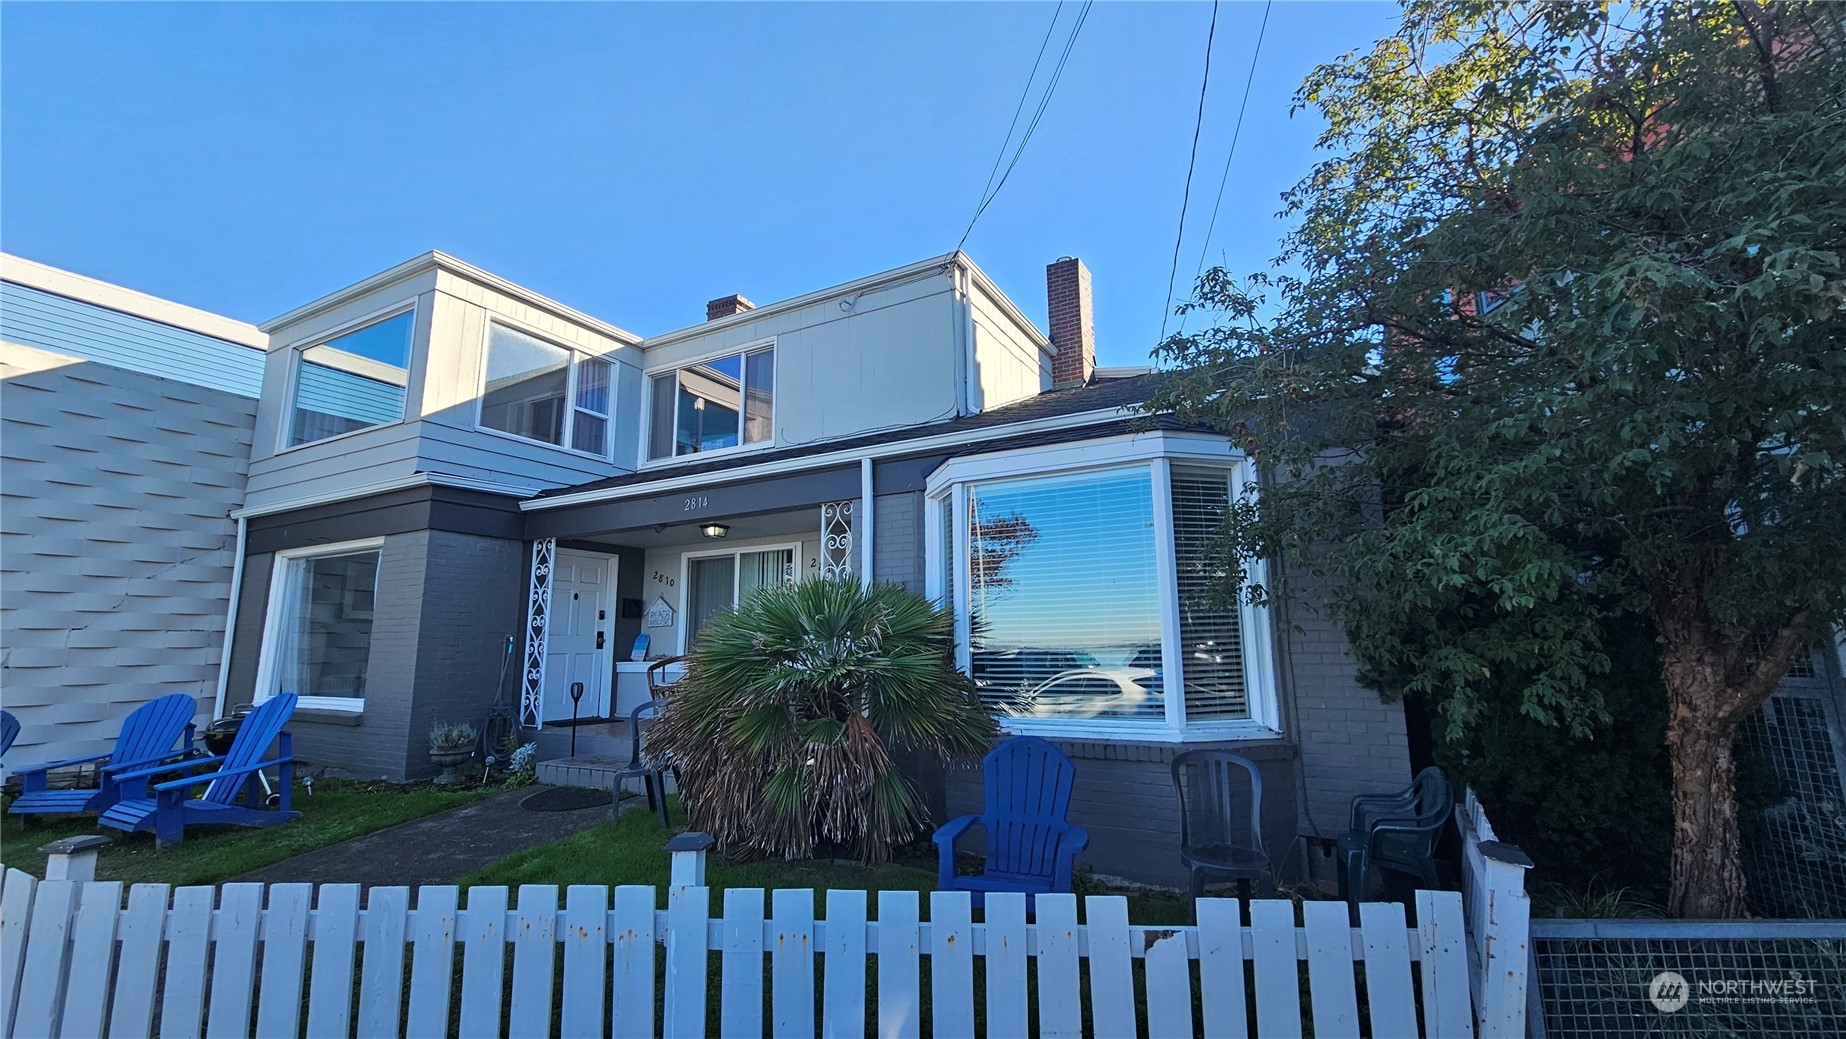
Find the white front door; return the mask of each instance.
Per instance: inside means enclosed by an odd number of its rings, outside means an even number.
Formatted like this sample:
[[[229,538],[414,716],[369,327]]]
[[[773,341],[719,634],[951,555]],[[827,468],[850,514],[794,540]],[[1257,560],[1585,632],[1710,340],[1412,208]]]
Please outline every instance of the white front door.
[[[571,686],[583,682],[583,694],[576,711],[579,718],[607,716],[610,704],[613,653],[614,593],[617,560],[613,557],[559,548],[556,554],[551,591],[542,709],[545,724],[570,721],[573,709]]]

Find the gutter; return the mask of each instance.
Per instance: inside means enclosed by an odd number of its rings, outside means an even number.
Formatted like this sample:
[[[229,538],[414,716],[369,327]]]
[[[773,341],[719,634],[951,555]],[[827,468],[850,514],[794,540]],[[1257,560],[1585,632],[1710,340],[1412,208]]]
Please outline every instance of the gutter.
[[[245,551],[247,539],[248,521],[244,516],[236,516],[237,526],[232,580],[230,586],[222,652],[213,715],[213,719],[224,718],[229,677],[228,668],[231,659],[236,630],[236,623],[245,569]]]

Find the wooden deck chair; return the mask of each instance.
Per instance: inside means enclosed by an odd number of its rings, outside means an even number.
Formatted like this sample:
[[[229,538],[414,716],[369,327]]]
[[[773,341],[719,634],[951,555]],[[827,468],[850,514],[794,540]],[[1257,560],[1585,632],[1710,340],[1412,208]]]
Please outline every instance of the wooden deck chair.
[[[151,787],[152,796],[121,800],[102,814],[99,822],[104,826],[125,831],[153,830],[159,845],[179,844],[188,825],[276,826],[299,818],[300,813],[292,810],[291,791],[293,778],[291,737],[283,728],[294,711],[298,697],[286,692],[266,701],[246,715],[226,755],[195,759],[177,766],[157,767],[119,777],[146,780],[198,765],[217,765],[216,771],[158,782]],[[279,807],[269,809],[259,773],[268,767],[280,767]],[[202,797],[191,799],[188,793],[200,784],[208,784]],[[280,743],[277,757],[263,759],[270,745]]]

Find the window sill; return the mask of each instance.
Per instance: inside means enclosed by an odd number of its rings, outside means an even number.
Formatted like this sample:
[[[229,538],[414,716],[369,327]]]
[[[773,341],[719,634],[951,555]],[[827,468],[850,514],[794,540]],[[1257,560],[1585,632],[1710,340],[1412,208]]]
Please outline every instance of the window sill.
[[[293,714],[291,720],[295,722],[356,727],[363,723],[363,712],[320,708],[298,707]]]
[[[1134,744],[1157,745],[1235,744],[1241,746],[1274,742],[1280,745],[1293,746],[1279,731],[1256,722],[1178,729],[1158,724],[1135,724],[1109,720],[1002,717],[996,719],[1002,731],[1012,735],[1036,735],[1050,740],[1095,743],[1102,745]]]
[[[744,455],[771,450],[778,445],[773,437],[771,440],[672,456],[644,461],[640,468],[643,472],[661,469],[669,469],[676,465],[689,465],[712,459]]]

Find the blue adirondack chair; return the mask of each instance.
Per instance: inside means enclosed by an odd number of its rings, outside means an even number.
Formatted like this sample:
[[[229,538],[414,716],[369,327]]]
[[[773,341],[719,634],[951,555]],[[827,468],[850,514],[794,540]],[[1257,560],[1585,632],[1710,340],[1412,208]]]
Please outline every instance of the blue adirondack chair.
[[[1050,742],[1030,735],[1007,739],[984,757],[984,811],[979,815],[962,816],[944,825],[933,835],[939,851],[939,889],[971,891],[974,906],[983,906],[985,893],[991,891],[1024,892],[1028,895],[1069,891],[1074,857],[1088,845],[1088,831],[1066,820],[1075,774],[1073,763]],[[972,876],[957,875],[955,867],[955,841],[977,824],[986,836],[986,864],[983,874]]]
[[[197,703],[189,694],[173,693],[141,705],[126,717],[110,754],[53,761],[16,771],[22,782],[22,793],[9,808],[10,814],[31,815],[100,812],[127,796],[145,796],[145,780],[128,780],[126,776],[192,752]],[[100,784],[97,788],[53,790],[48,788],[48,773],[54,769],[103,762],[99,770]]]
[[[0,759],[8,752],[18,736],[21,726],[16,717],[9,712],[0,710]]]
[[[104,826],[129,832],[152,829],[160,846],[180,843],[187,825],[237,825],[253,827],[275,826],[299,818],[300,813],[291,809],[292,747],[290,735],[282,730],[297,705],[297,695],[286,692],[262,703],[245,717],[226,755],[194,759],[179,765],[151,768],[119,778],[144,780],[200,765],[217,765],[216,771],[154,783],[151,796],[119,801],[103,813],[98,821]],[[268,809],[258,773],[269,767],[280,767],[279,808]],[[200,784],[208,784],[203,796],[191,800],[189,792]],[[279,740],[279,756],[265,760],[263,754]]]

